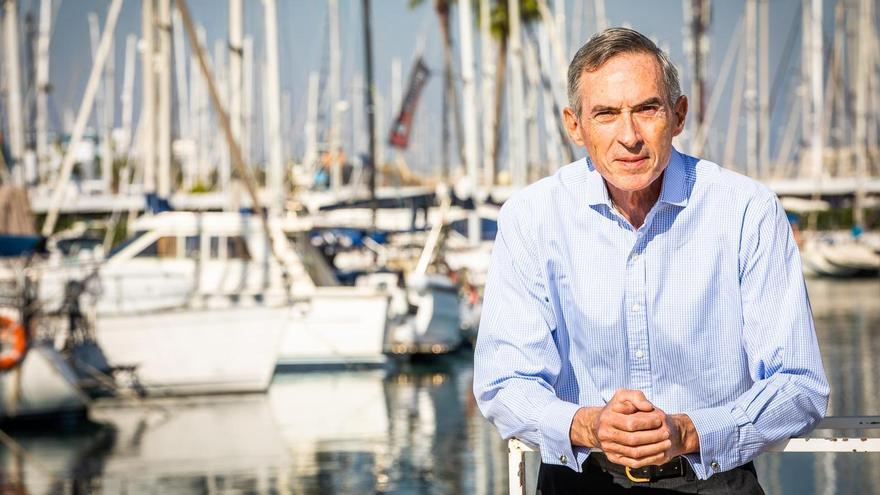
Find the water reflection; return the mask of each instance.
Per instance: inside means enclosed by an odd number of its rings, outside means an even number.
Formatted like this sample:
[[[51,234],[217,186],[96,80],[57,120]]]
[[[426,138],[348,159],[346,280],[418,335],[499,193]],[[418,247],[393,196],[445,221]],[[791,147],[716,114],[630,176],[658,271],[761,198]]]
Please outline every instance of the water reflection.
[[[856,415],[880,415],[876,385],[880,379],[880,369],[877,365],[880,348],[880,280],[872,279],[845,281],[814,279],[807,283],[824,365],[831,387],[828,414],[837,416]],[[788,454],[771,453],[763,455],[756,464],[767,493],[780,494],[794,494],[875,493],[880,485],[880,454],[825,453],[819,454],[796,453]],[[817,432],[817,435],[866,436],[865,432],[835,431],[831,432]],[[867,432],[867,436],[880,436],[880,431]]]
[[[333,493],[391,493],[396,494],[503,493],[507,481],[492,474],[497,465],[506,477],[506,456],[503,443],[494,431],[478,415],[470,392],[472,377],[471,356],[461,356],[436,365],[399,370],[393,373],[375,372],[345,372],[278,375],[270,392],[273,401],[284,414],[282,430],[294,460],[290,470],[291,488],[294,493],[316,494]]]
[[[430,494],[504,494],[507,489],[506,445],[478,412],[471,393],[472,355],[464,354],[436,364],[391,371],[380,370],[278,374],[267,394],[100,404],[91,414],[105,426],[46,433],[11,432],[28,454],[15,456],[7,449],[0,450],[0,490],[4,493],[163,493]],[[808,283],[825,367],[832,385],[830,415],[880,414],[876,389],[880,376],[876,362],[880,346],[880,280],[845,282],[818,280]],[[880,484],[880,454],[766,454],[756,464],[767,494],[845,493],[873,493]]]
[[[266,493],[272,485],[276,471],[287,464],[287,451],[279,436],[274,412],[267,397],[262,395],[208,397],[192,399],[163,399],[119,405],[103,405],[94,409],[91,415],[116,429],[116,441],[105,462],[103,480],[104,493],[215,493],[234,487]]]

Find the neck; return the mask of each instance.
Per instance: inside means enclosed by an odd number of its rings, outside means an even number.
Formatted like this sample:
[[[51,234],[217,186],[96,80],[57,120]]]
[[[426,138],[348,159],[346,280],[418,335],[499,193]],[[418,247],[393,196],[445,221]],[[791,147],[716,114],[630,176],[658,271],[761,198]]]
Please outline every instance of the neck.
[[[646,188],[636,191],[627,191],[619,189],[606,181],[606,185],[612,202],[617,209],[629,222],[636,229],[640,228],[643,224],[648,213],[659,198],[662,187],[662,182],[663,174]]]

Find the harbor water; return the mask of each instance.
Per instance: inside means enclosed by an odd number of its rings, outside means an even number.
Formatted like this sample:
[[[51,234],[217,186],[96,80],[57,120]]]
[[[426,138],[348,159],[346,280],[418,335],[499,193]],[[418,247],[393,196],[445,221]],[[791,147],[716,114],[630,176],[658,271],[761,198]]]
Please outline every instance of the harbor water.
[[[3,493],[210,494],[245,493],[348,494],[384,493],[401,494],[501,494],[507,491],[507,445],[481,416],[471,393],[473,353],[463,352],[436,363],[386,370],[285,372],[276,374],[269,392],[262,394],[100,402],[91,412],[94,424],[56,421],[52,428],[9,430],[0,453],[0,487]],[[832,388],[829,415],[880,415],[877,386],[880,379],[880,280],[845,281],[811,280],[808,285],[825,366]],[[767,494],[875,493],[880,485],[880,454],[827,453],[775,453],[762,455],[755,464]],[[879,432],[834,432],[839,435],[876,436]]]

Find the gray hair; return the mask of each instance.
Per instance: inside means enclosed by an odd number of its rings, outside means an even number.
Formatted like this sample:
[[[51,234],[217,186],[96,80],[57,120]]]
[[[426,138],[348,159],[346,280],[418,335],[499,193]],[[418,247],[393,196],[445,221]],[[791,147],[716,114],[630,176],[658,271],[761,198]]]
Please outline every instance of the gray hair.
[[[669,105],[673,106],[681,95],[681,91],[678,72],[665,53],[657,47],[655,43],[641,33],[627,28],[616,27],[607,29],[592,36],[578,51],[573,58],[568,69],[568,94],[569,104],[579,119],[581,114],[580,82],[583,72],[592,72],[597,70],[612,58],[618,55],[628,53],[646,53],[654,56],[661,67],[666,95]]]

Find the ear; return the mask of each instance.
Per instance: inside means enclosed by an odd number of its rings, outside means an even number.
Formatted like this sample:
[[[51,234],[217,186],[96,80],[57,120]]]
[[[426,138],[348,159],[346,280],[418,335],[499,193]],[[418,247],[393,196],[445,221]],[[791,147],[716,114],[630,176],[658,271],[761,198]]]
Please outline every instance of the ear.
[[[577,117],[574,112],[570,107],[566,107],[563,111],[563,119],[565,128],[571,140],[577,145],[582,147],[586,146],[580,132],[580,125]]]
[[[682,95],[677,100],[673,108],[673,112],[676,118],[676,121],[673,130],[673,136],[678,136],[683,131],[686,119],[688,108],[688,101],[686,96]]]

